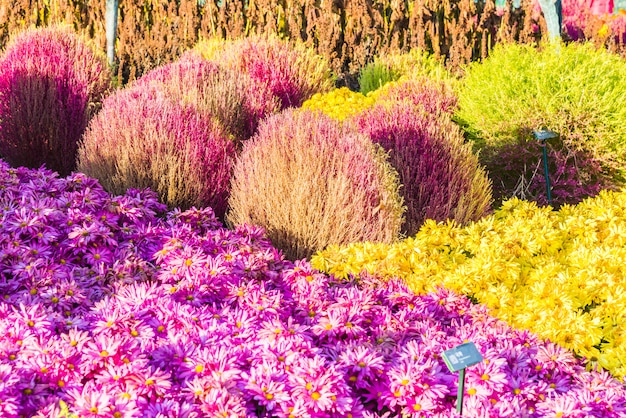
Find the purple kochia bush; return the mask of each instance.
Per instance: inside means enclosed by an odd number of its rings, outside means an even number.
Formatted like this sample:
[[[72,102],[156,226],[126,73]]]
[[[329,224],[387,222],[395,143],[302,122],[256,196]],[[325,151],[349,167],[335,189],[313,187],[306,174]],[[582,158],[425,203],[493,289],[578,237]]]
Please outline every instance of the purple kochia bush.
[[[2,216],[0,243],[1,300],[0,305],[0,417],[209,417],[226,416],[249,417],[454,417],[457,376],[447,371],[440,352],[468,340],[475,343],[486,361],[467,369],[464,415],[475,417],[621,417],[626,413],[626,391],[622,384],[605,373],[590,372],[570,353],[525,331],[515,331],[464,297],[445,290],[418,297],[397,279],[386,283],[365,275],[344,283],[314,271],[306,261],[286,262],[258,228],[243,225],[235,230],[223,229],[210,209],[166,212],[151,191],[131,191],[123,196],[110,197],[94,180],[78,174],[62,179],[47,170],[11,169],[0,163],[0,196]]]
[[[44,164],[51,169],[67,176],[76,166],[75,158],[78,142],[90,118],[98,108],[103,97],[110,87],[110,75],[102,57],[68,27],[53,26],[48,28],[30,29],[13,37],[0,57],[0,155],[14,166],[25,166],[37,168]]]
[[[395,102],[408,101],[416,106],[423,107],[426,112],[438,114],[441,113],[452,115],[457,107],[457,98],[451,85],[443,82],[433,80],[423,77],[424,78],[401,80],[387,84],[375,93],[377,103],[384,101],[389,102]]]
[[[78,170],[99,180],[104,188],[111,193],[120,194],[131,188],[150,188],[158,194],[161,201],[171,208],[212,207],[220,217],[224,215],[230,187],[229,183],[235,156],[235,146],[217,121],[202,115],[194,106],[174,100],[158,87],[150,85],[141,85],[117,91],[104,101],[102,109],[91,121],[85,133],[78,152]]]
[[[494,198],[497,204],[511,196],[534,201],[541,205],[547,205],[546,183],[543,165],[541,144],[536,141],[502,145],[493,155],[485,156],[485,163],[490,169],[489,173],[493,180]],[[547,152],[552,201],[549,203],[556,208],[564,204],[575,205],[589,196],[595,196],[603,189],[615,189],[607,177],[600,161],[594,158],[583,150],[569,150],[564,147],[553,144],[547,144]]]
[[[451,219],[461,224],[476,220],[489,213],[492,199],[491,184],[484,169],[479,163],[469,144],[465,143],[462,132],[443,108],[437,113],[430,107],[447,102],[443,99],[429,101],[426,107],[413,100],[439,94],[425,89],[412,88],[406,94],[407,100],[401,99],[400,93],[394,93],[400,101],[383,102],[355,117],[353,123],[358,131],[365,134],[374,142],[381,145],[390,155],[390,162],[399,174],[402,185],[401,192],[407,205],[406,220],[402,230],[408,235],[415,234],[427,218],[439,221]]]

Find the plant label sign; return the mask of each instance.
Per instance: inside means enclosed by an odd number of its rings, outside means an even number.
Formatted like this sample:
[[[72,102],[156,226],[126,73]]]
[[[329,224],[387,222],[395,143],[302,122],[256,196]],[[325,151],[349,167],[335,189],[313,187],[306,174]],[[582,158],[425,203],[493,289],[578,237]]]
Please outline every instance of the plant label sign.
[[[538,131],[533,131],[533,133],[537,140],[542,141],[558,137],[558,135],[556,132],[548,130],[540,130]]]
[[[443,352],[442,356],[446,364],[451,372],[455,372],[483,361],[483,358],[473,342],[468,342]]]

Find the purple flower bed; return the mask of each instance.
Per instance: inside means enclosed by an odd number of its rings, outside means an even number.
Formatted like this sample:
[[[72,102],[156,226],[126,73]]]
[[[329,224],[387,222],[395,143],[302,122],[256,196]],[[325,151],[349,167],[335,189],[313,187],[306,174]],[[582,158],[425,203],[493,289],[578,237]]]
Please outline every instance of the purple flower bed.
[[[488,315],[485,308],[447,290],[418,297],[397,280],[384,284],[371,277],[361,276],[359,282],[340,283],[315,271],[304,261],[293,263],[283,260],[258,228],[242,226],[230,231],[221,226],[210,209],[166,212],[152,192],[131,190],[125,196],[111,197],[95,181],[77,173],[63,180],[46,170],[11,169],[0,163],[0,293],[5,297],[0,306],[0,417],[56,417],[66,408],[62,416],[101,417],[380,417],[404,416],[455,417],[457,377],[449,372],[439,354],[467,340],[474,342],[487,360],[468,369],[464,415],[474,417],[618,417],[626,414],[626,392],[622,384],[605,373],[587,372],[572,354],[525,331],[517,331]]]

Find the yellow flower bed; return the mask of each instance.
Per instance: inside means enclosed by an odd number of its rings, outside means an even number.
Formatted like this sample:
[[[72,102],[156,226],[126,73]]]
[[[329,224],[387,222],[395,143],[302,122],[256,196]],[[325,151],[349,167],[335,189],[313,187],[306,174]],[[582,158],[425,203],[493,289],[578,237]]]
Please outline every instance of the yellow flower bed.
[[[303,109],[317,110],[322,112],[336,120],[342,121],[361,112],[374,105],[375,101],[374,97],[370,95],[366,96],[358,92],[354,92],[345,87],[343,87],[324,94],[316,93],[310,99],[304,102],[302,106]]]
[[[450,223],[427,221],[415,236],[393,245],[362,243],[342,247],[332,246],[315,255],[312,260],[314,268],[342,277],[364,271],[384,277],[398,276],[404,279],[415,292],[424,293],[441,286],[463,293],[488,306],[494,314],[517,328],[530,330],[587,358],[589,367],[600,366],[621,379],[626,373],[626,192],[604,192],[575,206],[564,206],[558,212],[547,208],[538,208],[535,204],[515,199],[506,202],[495,214],[463,228]]]

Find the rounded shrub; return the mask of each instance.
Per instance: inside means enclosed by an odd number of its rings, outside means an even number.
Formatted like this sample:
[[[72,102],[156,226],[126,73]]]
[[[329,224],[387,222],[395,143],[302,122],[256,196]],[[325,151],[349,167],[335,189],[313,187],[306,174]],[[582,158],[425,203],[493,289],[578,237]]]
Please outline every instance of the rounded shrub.
[[[453,115],[456,110],[457,104],[457,98],[456,94],[448,83],[434,80],[424,77],[413,79],[403,77],[397,81],[390,82],[378,90],[372,92],[367,96],[379,102],[396,102],[407,101],[417,106],[423,107],[428,113],[443,113]]]
[[[182,59],[155,69],[147,73],[133,84],[134,88],[141,88],[145,86],[153,86],[161,90],[170,98],[183,104],[192,106],[205,117],[216,119],[231,136],[234,141],[238,142],[248,139],[256,130],[260,119],[278,111],[280,104],[265,84],[253,82],[249,76],[218,65],[202,58],[197,54],[188,54]]]
[[[274,35],[254,35],[236,40],[220,41],[209,40],[200,42],[194,49],[208,59],[250,76],[255,81],[267,84],[271,92],[280,100],[282,108],[295,107],[300,107],[302,103],[316,93],[328,92],[334,85],[329,65],[324,58],[314,53],[311,49],[300,43],[285,41]]]
[[[528,149],[527,143],[534,141],[533,130],[548,129],[559,133],[559,138],[547,142],[551,154],[559,152],[577,158],[569,158],[565,171],[575,170],[567,177],[572,181],[580,183],[583,189],[593,191],[606,184],[617,186],[624,184],[626,155],[626,88],[626,62],[618,56],[603,50],[597,50],[590,44],[547,45],[541,50],[530,45],[498,45],[486,60],[470,66],[459,88],[459,106],[456,117],[476,143],[483,161],[491,173],[499,173],[508,161],[497,156],[503,152],[513,155]],[[575,203],[584,197],[573,191],[561,203]],[[494,183],[517,184],[509,178],[500,179],[494,176]],[[513,189],[504,190],[505,197],[518,196]],[[522,173],[508,173],[518,180]],[[531,178],[521,178],[526,185],[531,182]]]
[[[302,108],[305,109],[320,111],[337,120],[342,121],[361,112],[374,105],[375,101],[374,97],[370,95],[366,96],[358,92],[352,91],[345,87],[342,87],[323,94],[317,93],[303,103]]]
[[[365,66],[359,73],[359,77],[358,79],[360,92],[365,95],[382,87],[388,83],[398,80],[402,75],[400,72],[392,68],[386,64],[377,60]]]
[[[67,27],[61,26],[53,26],[45,28],[27,30],[13,37],[0,57],[0,155],[12,165],[37,168],[45,164],[47,168],[58,172],[62,175],[68,175],[76,166],[75,160],[78,143],[90,119],[99,107],[102,99],[110,87],[110,76],[103,58],[85,41]]]
[[[218,216],[224,216],[229,190],[229,184],[235,153],[235,146],[215,120],[203,117],[191,106],[186,106],[169,98],[158,88],[143,86],[118,91],[104,101],[102,109],[91,121],[84,135],[78,154],[78,169],[87,175],[98,179],[106,190],[115,194],[123,194],[128,188],[150,188],[158,194],[161,201],[171,208],[212,207]]]
[[[386,153],[366,137],[344,127],[338,122],[319,112],[287,110],[262,121],[257,134],[246,143],[234,169],[227,221],[232,224],[250,223],[264,227],[270,240],[292,260],[307,257],[329,245],[361,241],[391,242],[397,239],[403,220],[404,207],[399,192],[398,176],[387,161]]]
[[[420,49],[413,49],[407,53],[395,53],[383,55],[376,57],[373,62],[367,65],[360,71],[359,78],[359,84],[361,93],[365,95],[382,87],[389,82],[397,81],[401,78],[419,78],[426,77],[433,80],[442,81],[453,83],[454,78],[445,67],[443,63],[433,55]]]
[[[470,144],[465,143],[462,132],[446,113],[433,113],[408,101],[393,103],[380,103],[353,119],[354,124],[360,132],[366,135],[389,152],[391,163],[399,174],[402,186],[401,191],[407,207],[406,220],[402,231],[409,235],[414,235],[427,218],[439,221],[450,219],[462,224],[479,219],[489,212],[492,199],[491,185],[486,173],[473,152]]]

